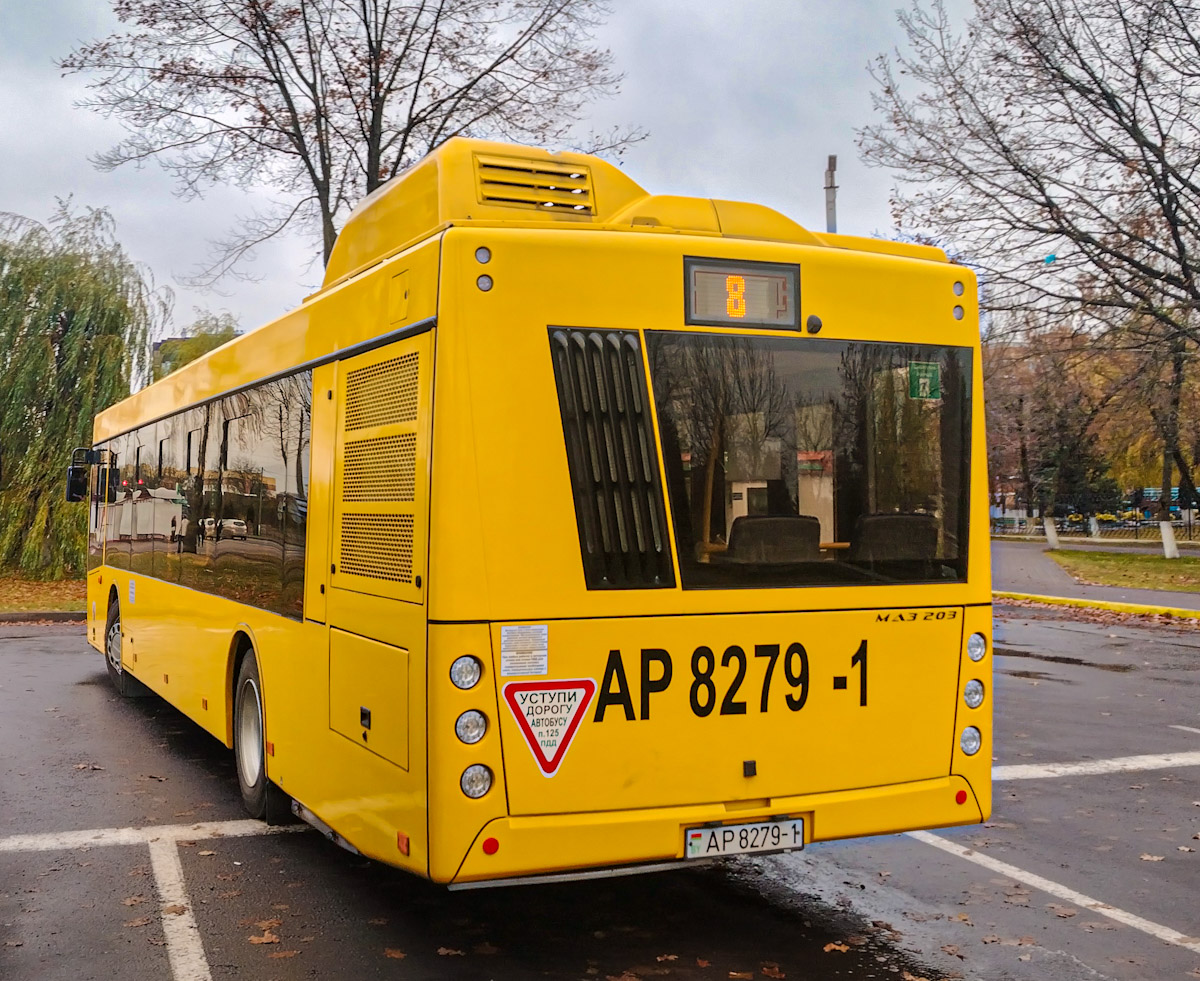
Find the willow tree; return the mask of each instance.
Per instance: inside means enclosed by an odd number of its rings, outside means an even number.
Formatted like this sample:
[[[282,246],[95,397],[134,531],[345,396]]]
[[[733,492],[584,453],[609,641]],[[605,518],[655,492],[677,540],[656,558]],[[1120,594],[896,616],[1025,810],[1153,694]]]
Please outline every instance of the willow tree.
[[[131,380],[145,374],[149,331],[166,313],[166,296],[155,291],[145,272],[132,262],[115,239],[113,219],[102,209],[73,213],[64,205],[45,226],[15,215],[0,215],[0,568],[16,569],[26,576],[52,578],[77,574],[82,570],[86,530],[86,507],[65,503],[63,481],[71,449],[91,444],[93,415],[129,394]]]

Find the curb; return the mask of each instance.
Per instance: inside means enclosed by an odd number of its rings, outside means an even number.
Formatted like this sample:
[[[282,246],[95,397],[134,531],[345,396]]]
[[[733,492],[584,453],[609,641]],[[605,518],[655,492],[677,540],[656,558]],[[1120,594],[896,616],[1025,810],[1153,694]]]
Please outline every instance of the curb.
[[[1117,549],[1132,548],[1154,545],[1161,549],[1161,539],[1097,539],[1060,536],[1059,551],[1068,550],[1073,547],[1077,550],[1089,550],[1112,547]],[[1048,547],[1047,539],[1043,536],[991,535],[989,539],[993,542],[1012,542],[1039,543]],[[1200,541],[1192,540],[1176,541],[1180,550],[1200,550]]]
[[[81,623],[86,620],[86,611],[26,611],[6,613],[0,613],[0,623],[28,623],[32,622]]]
[[[1161,616],[1191,620],[1200,620],[1200,609],[1189,609],[1067,597],[1061,597],[1002,591],[993,591],[993,598],[1018,600],[1045,604],[1129,614]]]

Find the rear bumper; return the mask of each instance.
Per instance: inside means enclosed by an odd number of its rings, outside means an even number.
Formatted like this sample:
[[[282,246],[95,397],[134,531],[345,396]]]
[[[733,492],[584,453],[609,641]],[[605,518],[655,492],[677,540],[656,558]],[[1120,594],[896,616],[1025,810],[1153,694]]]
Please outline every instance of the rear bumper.
[[[746,823],[774,816],[804,816],[807,843],[928,828],[978,823],[986,819],[976,794],[964,776],[953,776],[883,787],[790,797],[761,801],[577,814],[498,818],[486,824],[476,837],[452,881],[454,885],[578,871],[644,866],[658,868],[664,862],[683,861],[684,829],[712,823]],[[486,854],[483,843],[492,838],[498,845],[493,855]],[[956,801],[960,790],[966,793],[964,804]]]

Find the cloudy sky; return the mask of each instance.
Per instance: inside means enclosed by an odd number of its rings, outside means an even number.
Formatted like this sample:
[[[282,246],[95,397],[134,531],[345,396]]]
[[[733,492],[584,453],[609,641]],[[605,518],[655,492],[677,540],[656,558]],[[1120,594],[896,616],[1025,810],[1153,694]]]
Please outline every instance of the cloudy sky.
[[[905,0],[613,0],[614,12],[598,40],[612,50],[626,78],[620,96],[597,105],[582,126],[603,129],[615,123],[641,125],[651,136],[627,152],[623,166],[648,191],[764,202],[812,228],[824,228],[823,175],[827,154],[838,154],[839,232],[868,235],[889,230],[889,175],[859,163],[853,131],[871,120],[869,60],[902,41],[894,10]],[[155,165],[100,173],[88,159],[121,138],[119,124],[73,105],[86,94],[78,77],[63,79],[53,63],[80,43],[116,29],[108,0],[0,0],[0,210],[44,220],[54,211],[56,199],[70,195],[77,205],[104,206],[115,216],[119,236],[133,258],[151,269],[156,281],[175,290],[175,324],[189,323],[195,307],[230,311],[248,330],[292,307],[320,282],[310,243],[298,236],[263,247],[251,270],[258,282],[229,281],[216,293],[190,291],[176,280],[204,263],[210,242],[227,229],[230,216],[251,211],[255,202],[234,189],[211,191],[203,201],[182,201],[172,193],[172,180]],[[970,0],[955,0],[950,9],[963,10]]]

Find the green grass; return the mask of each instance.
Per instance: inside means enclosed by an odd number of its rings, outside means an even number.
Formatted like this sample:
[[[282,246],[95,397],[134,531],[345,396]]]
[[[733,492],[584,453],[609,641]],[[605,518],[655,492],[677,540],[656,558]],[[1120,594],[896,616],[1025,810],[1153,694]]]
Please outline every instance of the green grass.
[[[1131,553],[1053,550],[1048,553],[1070,574],[1078,580],[1090,584],[1188,592],[1200,592],[1200,557],[1188,556],[1169,561],[1160,555]]]
[[[34,581],[0,575],[0,613],[36,611],[84,611],[86,602],[86,582],[82,580]]]

